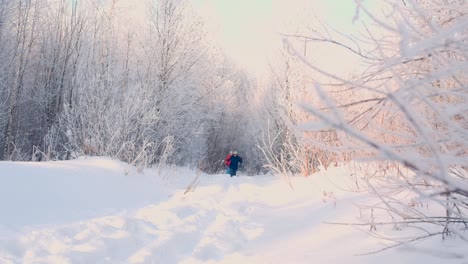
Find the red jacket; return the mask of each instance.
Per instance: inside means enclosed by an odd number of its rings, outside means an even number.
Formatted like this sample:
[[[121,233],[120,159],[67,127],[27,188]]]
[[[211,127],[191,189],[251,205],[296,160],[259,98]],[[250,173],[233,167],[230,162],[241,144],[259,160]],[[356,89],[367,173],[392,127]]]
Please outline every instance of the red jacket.
[[[231,154],[228,154],[225,159],[225,163],[227,167],[228,166],[229,167],[231,162],[231,160],[230,162]]]

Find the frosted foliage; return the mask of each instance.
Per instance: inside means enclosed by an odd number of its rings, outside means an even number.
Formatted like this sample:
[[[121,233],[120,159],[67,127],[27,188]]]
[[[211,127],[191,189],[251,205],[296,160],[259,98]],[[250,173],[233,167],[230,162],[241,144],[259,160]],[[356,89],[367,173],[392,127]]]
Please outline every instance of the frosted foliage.
[[[465,1],[397,1],[384,7],[384,15],[374,13],[358,2],[357,14],[368,21],[367,38],[351,36],[340,45],[359,57],[366,66],[361,72],[350,78],[326,71],[313,63],[303,52],[298,44],[304,41],[337,44],[331,36],[314,31],[303,36],[286,35],[285,42],[290,54],[299,59],[316,75],[324,76],[334,84],[317,84],[313,86],[319,101],[305,101],[302,107],[313,119],[301,127],[305,132],[304,137],[311,137],[306,133],[328,133],[335,130],[336,136],[331,144],[319,144],[320,149],[351,155],[353,159],[366,159],[381,161],[378,171],[361,170],[365,175],[362,184],[381,198],[382,203],[376,206],[375,210],[385,210],[395,222],[413,220],[418,223],[429,222],[442,228],[437,231],[428,231],[429,235],[440,234],[454,234],[466,239],[466,234],[462,233],[468,220],[468,70],[468,30],[468,7]],[[393,196],[406,190],[419,199],[430,199],[432,203],[442,205],[446,210],[442,213],[425,213]],[[428,235],[423,233],[419,238]],[[342,157],[339,161],[347,160]]]
[[[81,1],[15,0],[0,2],[0,60],[0,90],[0,159],[19,160],[66,159],[82,155],[105,155],[120,159],[142,168],[154,164],[174,164],[197,165],[202,163],[212,171],[223,169],[219,161],[231,147],[242,148],[245,153],[255,148],[252,138],[247,135],[238,142],[232,142],[237,138],[222,131],[240,131],[242,125],[235,120],[247,120],[238,105],[247,103],[245,90],[250,85],[242,80],[250,78],[228,63],[225,58],[209,41],[203,22],[190,5],[190,1],[176,0],[141,1],[137,3],[114,0],[103,1],[87,0]],[[230,109],[237,108],[238,112],[227,111],[226,101],[232,101]],[[214,138],[219,139],[219,144],[212,144]]]

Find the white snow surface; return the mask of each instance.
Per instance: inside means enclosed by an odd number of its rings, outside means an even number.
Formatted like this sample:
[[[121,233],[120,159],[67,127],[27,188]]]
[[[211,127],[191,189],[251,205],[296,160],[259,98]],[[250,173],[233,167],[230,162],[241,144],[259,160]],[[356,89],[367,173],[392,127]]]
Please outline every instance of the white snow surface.
[[[343,225],[332,225],[324,222],[358,222],[359,212],[356,205],[369,200],[369,194],[345,191],[352,183],[345,167],[331,168],[322,171],[308,178],[296,177],[290,179],[293,189],[282,177],[271,175],[247,176],[241,174],[232,178],[225,174],[214,175],[200,174],[195,189],[186,193],[187,188],[198,173],[185,168],[148,169],[141,173],[127,164],[107,158],[83,158],[78,160],[34,163],[0,162],[0,263],[260,263],[426,263],[468,263],[465,243],[452,239],[431,238],[414,245],[402,246],[376,254],[362,255],[382,248],[392,243],[373,237],[365,226],[360,228]]]

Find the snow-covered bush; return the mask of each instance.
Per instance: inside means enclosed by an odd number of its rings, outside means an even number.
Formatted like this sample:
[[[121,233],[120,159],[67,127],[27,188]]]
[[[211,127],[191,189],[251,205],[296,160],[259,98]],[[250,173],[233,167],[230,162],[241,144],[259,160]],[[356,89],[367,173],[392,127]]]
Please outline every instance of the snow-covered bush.
[[[459,232],[467,229],[468,223],[468,68],[467,60],[468,54],[468,7],[464,1],[414,1],[395,1],[383,7],[384,17],[370,11],[358,2],[356,20],[361,16],[367,16],[371,22],[367,29],[367,40],[358,39],[350,45],[340,44],[362,58],[368,65],[359,77],[346,78],[323,70],[309,61],[290,39],[286,38],[291,53],[302,60],[311,69],[334,80],[341,85],[339,89],[317,84],[314,88],[321,100],[320,104],[303,103],[303,108],[315,118],[304,127],[309,131],[337,130],[341,146],[332,150],[352,151],[354,158],[364,158],[391,164],[386,173],[376,177],[365,177],[368,188],[381,198],[382,203],[374,206],[388,212],[396,222],[427,223],[442,227],[438,229],[428,229],[419,237],[424,237],[428,234],[455,234],[466,239],[466,235]],[[410,191],[412,199],[429,199],[434,207],[441,206],[443,210],[424,211],[407,203],[406,198],[396,195],[395,190]],[[311,42],[325,42],[336,46],[336,40],[312,34],[298,38]],[[356,49],[353,44],[362,44]]]

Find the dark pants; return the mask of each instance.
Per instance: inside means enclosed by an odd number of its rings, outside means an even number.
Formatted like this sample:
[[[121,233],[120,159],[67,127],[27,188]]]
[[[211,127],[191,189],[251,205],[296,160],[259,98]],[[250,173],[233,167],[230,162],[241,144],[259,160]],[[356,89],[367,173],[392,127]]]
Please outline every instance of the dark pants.
[[[232,176],[236,176],[236,173],[237,169],[230,168],[230,174],[231,178]]]

